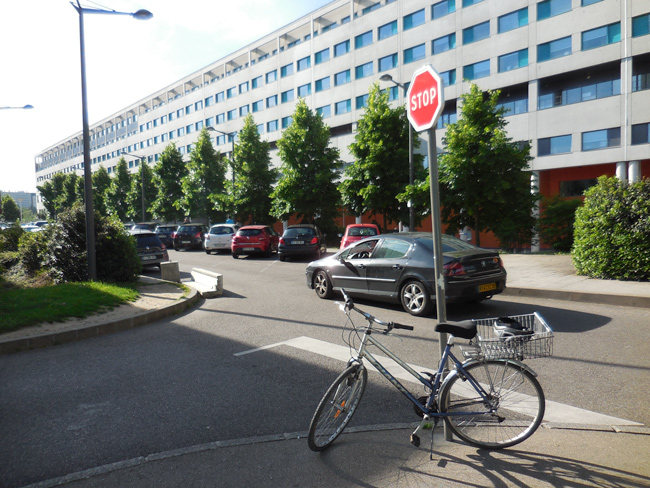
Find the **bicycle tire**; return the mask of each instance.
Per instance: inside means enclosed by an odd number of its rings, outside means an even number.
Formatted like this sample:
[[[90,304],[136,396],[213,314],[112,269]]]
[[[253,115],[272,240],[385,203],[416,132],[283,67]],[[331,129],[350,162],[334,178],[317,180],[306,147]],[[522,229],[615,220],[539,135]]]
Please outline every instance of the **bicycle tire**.
[[[341,434],[352,417],[365,391],[367,380],[367,369],[362,365],[357,363],[350,366],[333,382],[321,400],[311,421],[308,437],[309,448],[314,451],[322,451],[331,445],[337,437]]]
[[[545,409],[545,400],[542,388],[533,374],[519,363],[505,360],[490,360],[483,362],[476,362],[463,367],[466,372],[479,382],[496,403],[497,411],[491,414],[489,408],[468,381],[456,373],[443,387],[440,396],[440,411],[445,413],[485,411],[481,414],[444,417],[446,423],[455,435],[467,443],[476,447],[491,449],[501,449],[521,443],[532,435],[542,422]]]

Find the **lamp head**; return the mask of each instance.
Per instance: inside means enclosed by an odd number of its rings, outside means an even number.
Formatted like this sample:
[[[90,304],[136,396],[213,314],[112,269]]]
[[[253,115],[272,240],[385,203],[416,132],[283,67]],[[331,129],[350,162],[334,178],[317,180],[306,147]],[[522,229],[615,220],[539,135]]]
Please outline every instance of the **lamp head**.
[[[144,9],[140,9],[132,14],[133,17],[139,20],[147,20],[153,17],[153,14],[149,11]]]

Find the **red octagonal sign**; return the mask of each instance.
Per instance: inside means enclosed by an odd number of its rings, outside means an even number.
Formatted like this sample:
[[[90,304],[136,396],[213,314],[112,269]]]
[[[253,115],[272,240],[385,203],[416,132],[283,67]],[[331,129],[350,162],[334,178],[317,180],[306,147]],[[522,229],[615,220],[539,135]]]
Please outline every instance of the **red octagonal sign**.
[[[412,79],[407,92],[407,116],[413,127],[417,131],[423,131],[432,127],[437,121],[444,107],[443,83],[440,77],[431,65],[426,65],[415,72]]]

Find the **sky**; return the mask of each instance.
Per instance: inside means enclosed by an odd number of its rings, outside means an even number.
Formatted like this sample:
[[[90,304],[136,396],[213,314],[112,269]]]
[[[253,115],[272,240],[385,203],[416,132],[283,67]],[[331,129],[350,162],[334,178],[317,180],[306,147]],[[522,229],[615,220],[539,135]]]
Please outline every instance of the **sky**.
[[[129,12],[146,9],[153,13],[153,19],[141,21],[128,16],[85,14],[84,21],[89,121],[91,125],[129,105],[328,3],[330,0],[105,0],[99,4],[81,1],[83,7]],[[22,107],[29,104],[34,109],[0,109],[0,191],[19,191],[36,192],[34,160],[42,151],[82,130],[79,17],[69,0],[7,0],[0,8],[0,107]]]

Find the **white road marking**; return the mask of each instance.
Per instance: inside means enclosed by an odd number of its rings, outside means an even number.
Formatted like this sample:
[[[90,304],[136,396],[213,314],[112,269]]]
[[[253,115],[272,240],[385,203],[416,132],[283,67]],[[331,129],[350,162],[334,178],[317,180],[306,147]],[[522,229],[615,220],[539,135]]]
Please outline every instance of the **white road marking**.
[[[546,400],[546,408],[544,420],[548,422],[567,424],[588,424],[597,425],[638,426],[643,424],[590,411],[552,401]],[[258,348],[240,352],[233,355],[240,356],[281,346],[288,346],[324,356],[344,362],[350,360],[350,347],[338,345],[304,336]],[[392,359],[378,355],[374,355],[390,373],[398,379],[419,384],[413,377],[399,366]],[[433,372],[436,368],[432,368],[409,364],[412,369],[419,372],[426,371]],[[369,370],[376,372],[375,368],[366,363]]]

